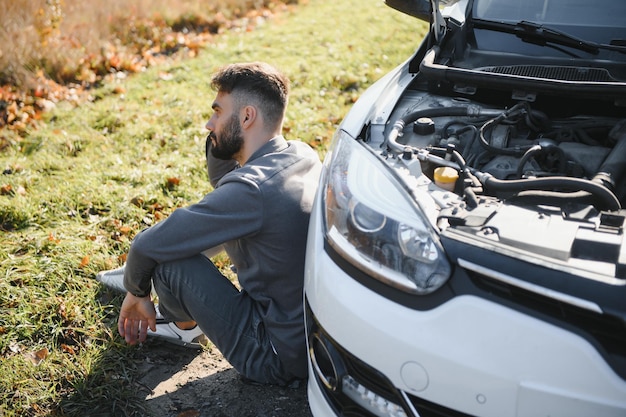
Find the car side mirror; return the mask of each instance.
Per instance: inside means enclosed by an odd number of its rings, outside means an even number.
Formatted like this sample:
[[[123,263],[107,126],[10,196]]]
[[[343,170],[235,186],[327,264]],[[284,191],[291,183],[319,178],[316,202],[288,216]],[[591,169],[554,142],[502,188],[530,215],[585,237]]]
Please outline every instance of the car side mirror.
[[[385,0],[386,5],[401,12],[425,21],[430,21],[431,15],[431,6],[429,0]]]

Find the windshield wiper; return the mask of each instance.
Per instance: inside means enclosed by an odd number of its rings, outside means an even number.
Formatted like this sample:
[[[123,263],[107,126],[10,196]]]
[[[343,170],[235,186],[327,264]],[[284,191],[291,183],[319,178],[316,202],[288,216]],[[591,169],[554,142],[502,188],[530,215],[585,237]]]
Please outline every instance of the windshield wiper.
[[[595,43],[579,39],[573,36],[555,29],[542,26],[533,22],[525,21],[521,21],[515,25],[514,34],[523,40],[538,45],[544,46],[548,43],[553,43],[577,49],[596,55],[599,53],[599,45]]]
[[[573,48],[596,55],[603,49],[626,53],[626,47],[619,45],[602,44],[580,39],[565,32],[528,21],[521,21],[515,24],[511,23],[479,19],[472,19],[475,28],[486,29],[508,33],[515,35],[524,41],[542,46],[550,44],[554,44]]]

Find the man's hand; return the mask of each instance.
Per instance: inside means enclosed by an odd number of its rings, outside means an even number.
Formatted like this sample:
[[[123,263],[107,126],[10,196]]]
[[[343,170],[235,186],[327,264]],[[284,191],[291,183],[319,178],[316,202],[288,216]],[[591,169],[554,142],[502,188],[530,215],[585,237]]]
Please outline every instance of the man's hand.
[[[125,338],[126,343],[133,345],[139,342],[140,343],[146,340],[148,326],[152,331],[156,331],[156,312],[150,296],[140,298],[128,293],[127,294],[122,304],[118,321],[118,330],[120,335]]]

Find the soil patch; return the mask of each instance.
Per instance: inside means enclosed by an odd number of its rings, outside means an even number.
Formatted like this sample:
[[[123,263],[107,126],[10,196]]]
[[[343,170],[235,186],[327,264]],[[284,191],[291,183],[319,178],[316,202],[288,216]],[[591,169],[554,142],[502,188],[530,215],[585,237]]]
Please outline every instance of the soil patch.
[[[251,384],[243,382],[239,375],[215,348],[203,351],[199,351],[177,346],[160,340],[148,340],[138,354],[139,359],[144,356],[138,371],[141,389],[139,395],[145,400],[152,416],[170,417],[311,417],[307,399],[305,382],[296,388],[291,388]]]

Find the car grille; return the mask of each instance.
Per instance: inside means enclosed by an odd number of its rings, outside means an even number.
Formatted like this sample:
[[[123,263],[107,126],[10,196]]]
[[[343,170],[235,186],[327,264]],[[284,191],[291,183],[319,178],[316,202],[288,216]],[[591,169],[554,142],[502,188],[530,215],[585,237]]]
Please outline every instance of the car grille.
[[[308,333],[309,337],[310,355],[314,356],[320,352],[315,352],[313,339],[324,344],[325,350],[330,352],[328,359],[334,362],[342,362],[334,364],[333,369],[341,369],[344,377],[349,376],[363,386],[374,393],[392,402],[401,405],[407,417],[469,417],[469,415],[444,407],[397,389],[386,377],[375,369],[366,364],[350,353],[330,337],[318,323],[307,303],[306,306],[307,322],[310,326]],[[377,417],[365,409],[342,392],[341,388],[331,388],[327,386],[327,382],[317,375],[315,379],[328,403],[334,410],[336,415],[342,417]],[[316,362],[322,362],[325,358],[311,358]],[[337,375],[339,379],[342,375]]]

